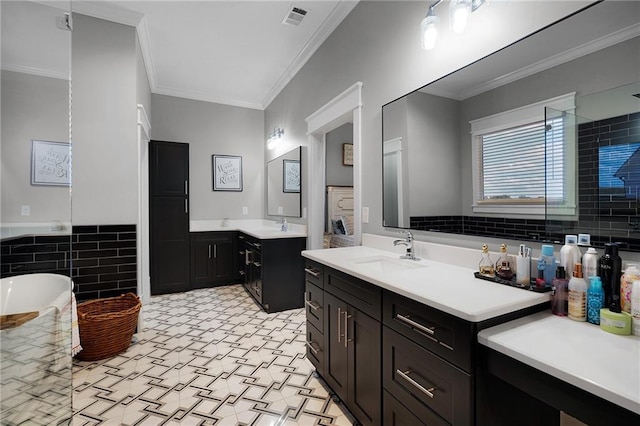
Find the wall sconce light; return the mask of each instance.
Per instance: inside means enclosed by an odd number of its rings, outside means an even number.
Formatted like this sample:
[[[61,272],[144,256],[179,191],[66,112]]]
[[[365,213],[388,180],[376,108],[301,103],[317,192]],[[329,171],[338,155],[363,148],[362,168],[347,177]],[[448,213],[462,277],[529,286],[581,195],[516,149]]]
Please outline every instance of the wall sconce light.
[[[268,136],[267,141],[267,148],[270,149],[274,149],[278,143],[282,138],[284,134],[284,130],[276,126],[273,132]]]
[[[480,7],[487,0],[450,0],[449,13],[449,22],[451,30],[456,33],[462,33],[466,26],[469,15]],[[435,14],[434,9],[444,0],[437,0],[429,6],[427,16],[421,21],[421,45],[423,49],[428,50],[432,49],[435,45],[437,38],[437,27],[439,19]]]

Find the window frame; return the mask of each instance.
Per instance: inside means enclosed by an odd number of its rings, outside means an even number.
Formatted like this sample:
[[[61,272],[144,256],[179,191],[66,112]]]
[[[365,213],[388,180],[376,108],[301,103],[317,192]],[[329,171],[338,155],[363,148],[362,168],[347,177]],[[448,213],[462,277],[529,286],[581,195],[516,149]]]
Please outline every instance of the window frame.
[[[480,163],[482,136],[486,134],[498,132],[539,122],[545,122],[547,108],[575,115],[575,91],[567,94],[552,98],[470,121],[471,129],[471,148],[473,192],[472,212],[477,213],[494,213],[516,215],[525,215],[529,217],[544,218],[547,208],[546,199],[536,200],[520,200],[514,199],[502,202],[498,200],[490,201],[481,199],[481,191],[482,185],[481,178],[482,174]],[[564,130],[568,141],[565,152],[565,188],[566,200],[560,205],[556,203],[552,204],[554,215],[576,215],[575,175],[576,143],[575,131],[570,124]]]

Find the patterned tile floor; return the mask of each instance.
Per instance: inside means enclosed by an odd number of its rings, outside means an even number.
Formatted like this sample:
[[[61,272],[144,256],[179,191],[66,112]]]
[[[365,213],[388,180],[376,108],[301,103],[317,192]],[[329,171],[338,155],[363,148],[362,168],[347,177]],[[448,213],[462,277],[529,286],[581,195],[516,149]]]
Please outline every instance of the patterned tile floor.
[[[303,308],[269,315],[261,311],[239,284],[170,295],[156,296],[143,308],[144,328],[127,352],[107,360],[96,362],[73,361],[73,425],[350,425],[354,421],[343,407],[332,399],[325,384],[317,378],[311,365],[305,358],[305,314]]]

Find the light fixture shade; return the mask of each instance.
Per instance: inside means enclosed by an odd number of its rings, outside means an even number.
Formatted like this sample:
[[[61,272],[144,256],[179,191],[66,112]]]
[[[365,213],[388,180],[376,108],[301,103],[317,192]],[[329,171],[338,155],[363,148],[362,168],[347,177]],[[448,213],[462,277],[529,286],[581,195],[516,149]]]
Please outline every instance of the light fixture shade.
[[[426,50],[430,50],[434,47],[437,40],[438,32],[437,26],[440,19],[434,14],[433,8],[430,8],[428,13],[426,17],[422,20],[421,25],[421,47]]]
[[[450,3],[449,18],[451,30],[456,33],[462,33],[466,27],[469,16],[472,11],[472,0],[452,0]]]
[[[284,134],[284,130],[276,126],[273,132],[268,136],[267,141],[267,148],[270,150],[275,148],[277,144],[282,138]]]

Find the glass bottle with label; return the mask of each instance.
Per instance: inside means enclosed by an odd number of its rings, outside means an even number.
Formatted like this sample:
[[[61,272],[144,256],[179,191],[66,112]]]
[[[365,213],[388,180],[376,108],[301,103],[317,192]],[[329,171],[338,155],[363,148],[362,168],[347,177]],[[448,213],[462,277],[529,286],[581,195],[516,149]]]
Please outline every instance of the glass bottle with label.
[[[490,277],[494,277],[495,275],[494,263],[492,261],[490,257],[488,246],[485,244],[483,244],[482,249],[482,255],[481,259],[479,263],[479,270],[480,274]]]

